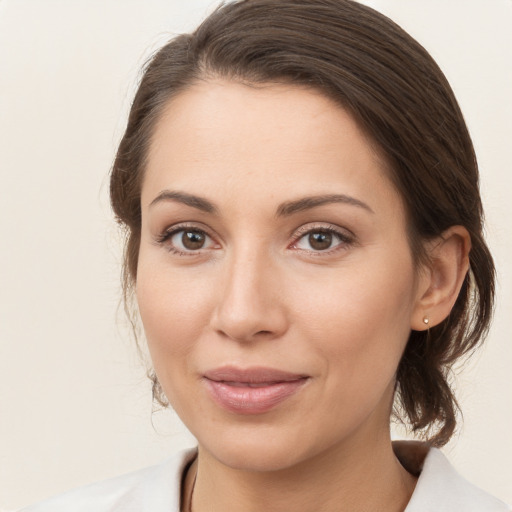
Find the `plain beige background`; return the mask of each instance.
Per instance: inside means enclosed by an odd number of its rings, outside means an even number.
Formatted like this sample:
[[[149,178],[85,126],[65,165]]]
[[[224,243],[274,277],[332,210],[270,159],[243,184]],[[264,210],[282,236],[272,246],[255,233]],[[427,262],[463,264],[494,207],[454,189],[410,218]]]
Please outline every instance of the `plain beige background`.
[[[0,511],[14,509],[72,487],[151,464],[194,442],[171,412],[152,413],[150,391],[119,307],[120,240],[108,206],[108,173],[116,145],[121,135],[139,71],[146,57],[175,33],[191,30],[216,2],[201,0],[0,0],[0,314]],[[512,136],[512,0],[369,0],[365,2],[390,16],[424,44],[441,66],[454,87],[474,139],[480,163],[489,239],[499,271],[498,305],[495,323],[487,344],[458,379],[459,395],[466,419],[458,437],[444,450],[460,471],[474,483],[512,504],[512,347],[510,329],[512,306],[512,154],[510,147]]]

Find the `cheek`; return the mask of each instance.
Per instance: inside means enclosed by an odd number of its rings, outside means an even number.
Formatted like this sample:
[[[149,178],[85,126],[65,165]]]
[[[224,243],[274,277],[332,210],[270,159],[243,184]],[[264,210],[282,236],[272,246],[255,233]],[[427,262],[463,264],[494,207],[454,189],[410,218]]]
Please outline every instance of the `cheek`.
[[[343,285],[327,287],[327,293],[315,295],[309,303],[310,308],[302,324],[308,331],[309,346],[314,346],[322,362],[322,373],[326,376],[323,389],[316,402],[319,411],[328,411],[323,416],[325,422],[334,422],[334,431],[348,431],[358,425],[375,410],[382,418],[382,424],[386,424],[390,411],[396,371],[410,332],[409,316],[411,299],[410,280],[399,277],[393,280],[386,278],[380,280],[374,275],[363,281],[361,273],[352,273],[344,278]],[[382,296],[382,288],[387,292]]]
[[[308,334],[308,339],[315,340],[315,345],[322,353],[323,359],[336,375],[342,375],[350,381],[384,377],[394,373],[410,333],[410,322],[414,301],[414,273],[412,264],[408,258],[404,258],[394,263],[388,258],[386,265],[374,261],[365,268],[358,269],[348,268],[339,272],[335,279],[331,276],[326,276],[325,280],[316,278],[314,288],[307,284],[296,283],[294,309],[300,312],[300,322]]]
[[[136,293],[139,309],[149,349],[155,369],[161,381],[166,373],[173,374],[175,367],[186,368],[182,361],[192,349],[194,345],[193,341],[200,339],[203,331],[208,322],[212,305],[210,288],[205,281],[171,269],[156,275],[156,265],[147,265],[142,264],[139,268]]]

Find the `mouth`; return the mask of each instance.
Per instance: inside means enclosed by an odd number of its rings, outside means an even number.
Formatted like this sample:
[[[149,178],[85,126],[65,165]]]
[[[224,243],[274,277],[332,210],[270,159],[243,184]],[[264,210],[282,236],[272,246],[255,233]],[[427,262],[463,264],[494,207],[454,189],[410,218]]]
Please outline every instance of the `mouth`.
[[[224,409],[234,413],[248,415],[266,413],[300,391],[310,377],[306,375],[296,374],[270,368],[258,367],[243,369],[232,367],[223,367],[205,372],[203,380],[213,401]]]

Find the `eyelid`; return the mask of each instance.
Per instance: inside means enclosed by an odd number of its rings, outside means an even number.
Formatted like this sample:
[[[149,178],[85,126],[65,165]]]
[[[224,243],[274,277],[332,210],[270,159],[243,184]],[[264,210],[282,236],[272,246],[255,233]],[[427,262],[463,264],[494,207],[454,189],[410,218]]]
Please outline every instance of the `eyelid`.
[[[201,254],[212,249],[213,248],[203,248],[195,250],[182,250],[176,247],[171,246],[170,241],[176,234],[182,231],[194,231],[203,234],[211,240],[215,245],[220,246],[220,245],[215,236],[213,236],[208,228],[203,227],[202,223],[188,222],[181,222],[167,227],[154,237],[154,241],[156,245],[167,246],[166,249],[177,254],[182,255],[192,256]]]
[[[292,236],[292,242],[288,247],[299,251],[308,252],[317,255],[326,255],[355,244],[356,240],[356,237],[352,231],[330,223],[313,222],[303,225],[294,232]],[[295,246],[305,235],[316,232],[326,232],[331,233],[338,237],[341,241],[340,243],[331,248],[323,250],[313,250],[301,249]]]
[[[329,232],[336,234],[343,238],[347,238],[354,239],[356,238],[355,234],[347,228],[343,228],[331,223],[311,222],[301,226],[293,232],[292,237],[295,240],[303,236],[308,233],[316,231],[320,231]]]

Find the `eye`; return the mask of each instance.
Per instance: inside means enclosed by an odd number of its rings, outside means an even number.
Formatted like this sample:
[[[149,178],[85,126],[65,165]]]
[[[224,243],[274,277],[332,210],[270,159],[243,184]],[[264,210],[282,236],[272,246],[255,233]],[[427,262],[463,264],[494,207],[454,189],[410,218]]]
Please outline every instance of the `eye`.
[[[195,228],[178,227],[162,234],[157,240],[158,243],[165,246],[170,251],[181,255],[184,254],[193,254],[202,250],[214,248],[216,245],[210,236],[201,229]]]
[[[209,238],[205,233],[200,231],[186,230],[182,230],[175,233],[170,239],[174,247],[178,249],[192,251],[202,249],[206,244]]]
[[[331,248],[333,241],[333,234],[328,232],[314,232],[302,237],[299,241],[299,246],[302,242],[306,242],[309,247],[310,248],[321,251]]]
[[[326,252],[352,244],[352,238],[347,235],[332,228],[327,228],[324,227],[309,229],[305,233],[302,231],[303,234],[299,233],[297,240],[293,245],[293,248],[313,252]]]

